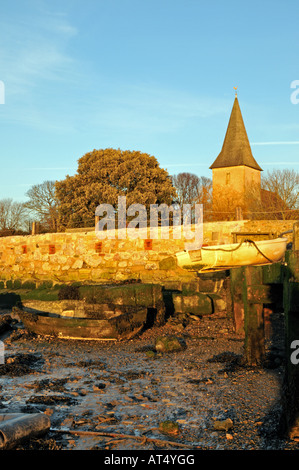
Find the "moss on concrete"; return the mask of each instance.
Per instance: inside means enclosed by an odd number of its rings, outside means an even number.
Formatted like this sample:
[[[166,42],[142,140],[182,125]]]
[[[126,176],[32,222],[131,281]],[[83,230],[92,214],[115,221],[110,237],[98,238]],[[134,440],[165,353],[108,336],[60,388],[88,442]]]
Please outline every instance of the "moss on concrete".
[[[177,267],[177,261],[175,257],[168,257],[164,259],[162,259],[159,263],[159,269],[164,270],[169,270],[176,269]]]

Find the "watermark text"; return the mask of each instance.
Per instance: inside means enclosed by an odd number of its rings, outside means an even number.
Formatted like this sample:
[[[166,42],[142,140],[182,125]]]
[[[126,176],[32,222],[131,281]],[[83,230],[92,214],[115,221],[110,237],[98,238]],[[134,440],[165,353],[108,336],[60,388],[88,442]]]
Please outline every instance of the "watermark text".
[[[151,204],[148,209],[144,204],[134,203],[127,207],[125,196],[119,196],[117,208],[112,205],[104,203],[97,206],[95,213],[96,221],[95,227],[96,235],[99,239],[150,239],[183,239],[189,242],[184,244],[186,249],[201,249],[203,238],[203,204],[183,204],[182,208],[178,203],[169,206],[166,204]]]
[[[293,340],[291,344],[290,348],[295,350],[291,353],[290,359],[292,364],[295,365],[299,364],[299,340]]]
[[[295,89],[296,90],[292,92],[290,97],[291,103],[296,105],[297,104],[299,103],[299,80],[293,80],[291,83],[290,87],[293,89]]]

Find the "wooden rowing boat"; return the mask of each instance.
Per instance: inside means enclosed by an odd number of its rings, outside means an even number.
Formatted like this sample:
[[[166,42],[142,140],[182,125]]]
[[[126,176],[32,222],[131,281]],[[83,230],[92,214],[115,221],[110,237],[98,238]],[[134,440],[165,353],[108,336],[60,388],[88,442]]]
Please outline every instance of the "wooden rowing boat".
[[[285,253],[288,240],[284,237],[279,238],[259,241],[255,241],[246,239],[239,243],[209,246],[202,247],[197,250],[184,251],[176,253],[177,262],[179,267],[186,269],[195,270],[199,272],[210,270],[228,269],[233,267],[249,265],[260,265],[278,262],[283,259]]]
[[[66,314],[56,314],[52,312],[40,311],[35,312],[18,309],[14,309],[27,330],[38,335],[67,339],[86,340],[120,340],[129,339],[141,332],[147,321],[148,309],[144,307],[132,307],[118,306],[117,311],[113,313],[110,309],[106,316],[104,311],[97,312],[93,311],[91,317],[85,316],[79,317]]]

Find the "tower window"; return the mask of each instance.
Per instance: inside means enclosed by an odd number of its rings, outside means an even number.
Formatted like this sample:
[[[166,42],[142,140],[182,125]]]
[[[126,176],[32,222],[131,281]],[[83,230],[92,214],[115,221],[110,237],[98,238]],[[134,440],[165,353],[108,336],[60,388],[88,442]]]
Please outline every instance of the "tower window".
[[[230,172],[227,172],[226,175],[226,184],[229,184],[230,182]]]

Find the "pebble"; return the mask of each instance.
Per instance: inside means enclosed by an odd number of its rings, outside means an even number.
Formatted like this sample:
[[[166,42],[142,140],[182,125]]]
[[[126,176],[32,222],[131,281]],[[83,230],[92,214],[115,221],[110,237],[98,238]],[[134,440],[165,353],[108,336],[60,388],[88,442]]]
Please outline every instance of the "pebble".
[[[229,417],[228,419],[222,420],[216,420],[214,423],[214,429],[216,430],[223,431],[227,431],[233,427],[233,422]]]

